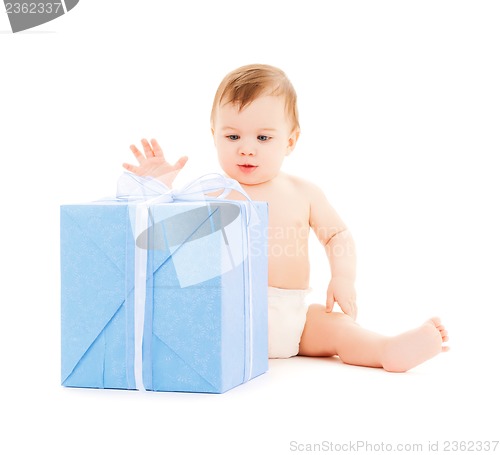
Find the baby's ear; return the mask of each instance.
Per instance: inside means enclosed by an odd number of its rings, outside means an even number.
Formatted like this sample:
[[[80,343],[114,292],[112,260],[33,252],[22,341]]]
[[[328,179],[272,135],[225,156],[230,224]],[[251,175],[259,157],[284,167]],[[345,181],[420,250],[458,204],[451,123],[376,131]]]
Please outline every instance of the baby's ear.
[[[287,153],[288,156],[294,149],[300,135],[300,130],[298,129],[294,129],[291,133],[288,140]]]

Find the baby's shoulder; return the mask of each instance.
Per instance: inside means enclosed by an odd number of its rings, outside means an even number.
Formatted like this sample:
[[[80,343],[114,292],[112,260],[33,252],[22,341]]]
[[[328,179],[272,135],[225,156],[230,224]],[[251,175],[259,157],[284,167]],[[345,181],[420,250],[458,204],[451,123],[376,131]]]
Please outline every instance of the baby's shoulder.
[[[313,200],[319,197],[323,197],[323,192],[319,186],[310,181],[298,176],[289,174],[283,174],[284,180],[291,190],[296,191],[303,195],[309,199]]]

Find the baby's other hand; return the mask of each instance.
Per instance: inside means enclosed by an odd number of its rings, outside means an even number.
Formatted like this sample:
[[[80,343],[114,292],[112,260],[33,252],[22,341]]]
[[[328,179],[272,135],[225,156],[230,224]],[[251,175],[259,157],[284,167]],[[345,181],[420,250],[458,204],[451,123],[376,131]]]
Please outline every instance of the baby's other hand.
[[[186,156],[181,157],[176,163],[172,165],[166,161],[163,152],[156,139],[152,139],[150,144],[145,138],[141,140],[144,151],[144,155],[135,145],[131,145],[130,147],[139,164],[138,166],[126,163],[123,163],[123,167],[127,170],[139,176],[151,176],[161,181],[171,188],[174,180],[178,173],[184,166],[188,159]]]
[[[327,292],[326,311],[331,312],[336,301],[344,313],[350,316],[355,320],[357,316],[356,293],[353,281],[343,277],[332,277],[329,284]]]

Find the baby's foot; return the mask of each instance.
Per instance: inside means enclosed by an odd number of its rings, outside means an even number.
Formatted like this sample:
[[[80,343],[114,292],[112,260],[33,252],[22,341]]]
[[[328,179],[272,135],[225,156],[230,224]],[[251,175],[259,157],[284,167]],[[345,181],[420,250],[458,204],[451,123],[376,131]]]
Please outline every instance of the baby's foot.
[[[385,370],[393,372],[404,372],[418,365],[440,353],[448,350],[448,346],[443,346],[443,342],[448,341],[448,332],[446,331],[439,318],[432,318],[417,328],[388,339],[382,358],[382,365]]]

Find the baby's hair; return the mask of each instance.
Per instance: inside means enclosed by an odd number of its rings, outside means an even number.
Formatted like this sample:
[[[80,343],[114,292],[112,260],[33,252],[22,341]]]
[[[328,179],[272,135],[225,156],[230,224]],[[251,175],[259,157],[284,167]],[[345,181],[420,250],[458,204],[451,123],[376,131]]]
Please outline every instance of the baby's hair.
[[[291,123],[292,130],[299,129],[299,125],[297,103],[297,96],[294,88],[287,76],[281,69],[269,65],[261,64],[252,64],[240,67],[227,74],[219,86],[214,99],[211,115],[211,127],[214,128],[216,113],[218,107],[222,104],[232,103],[238,106],[240,111],[260,96],[264,95],[283,96],[285,101],[285,109]]]

